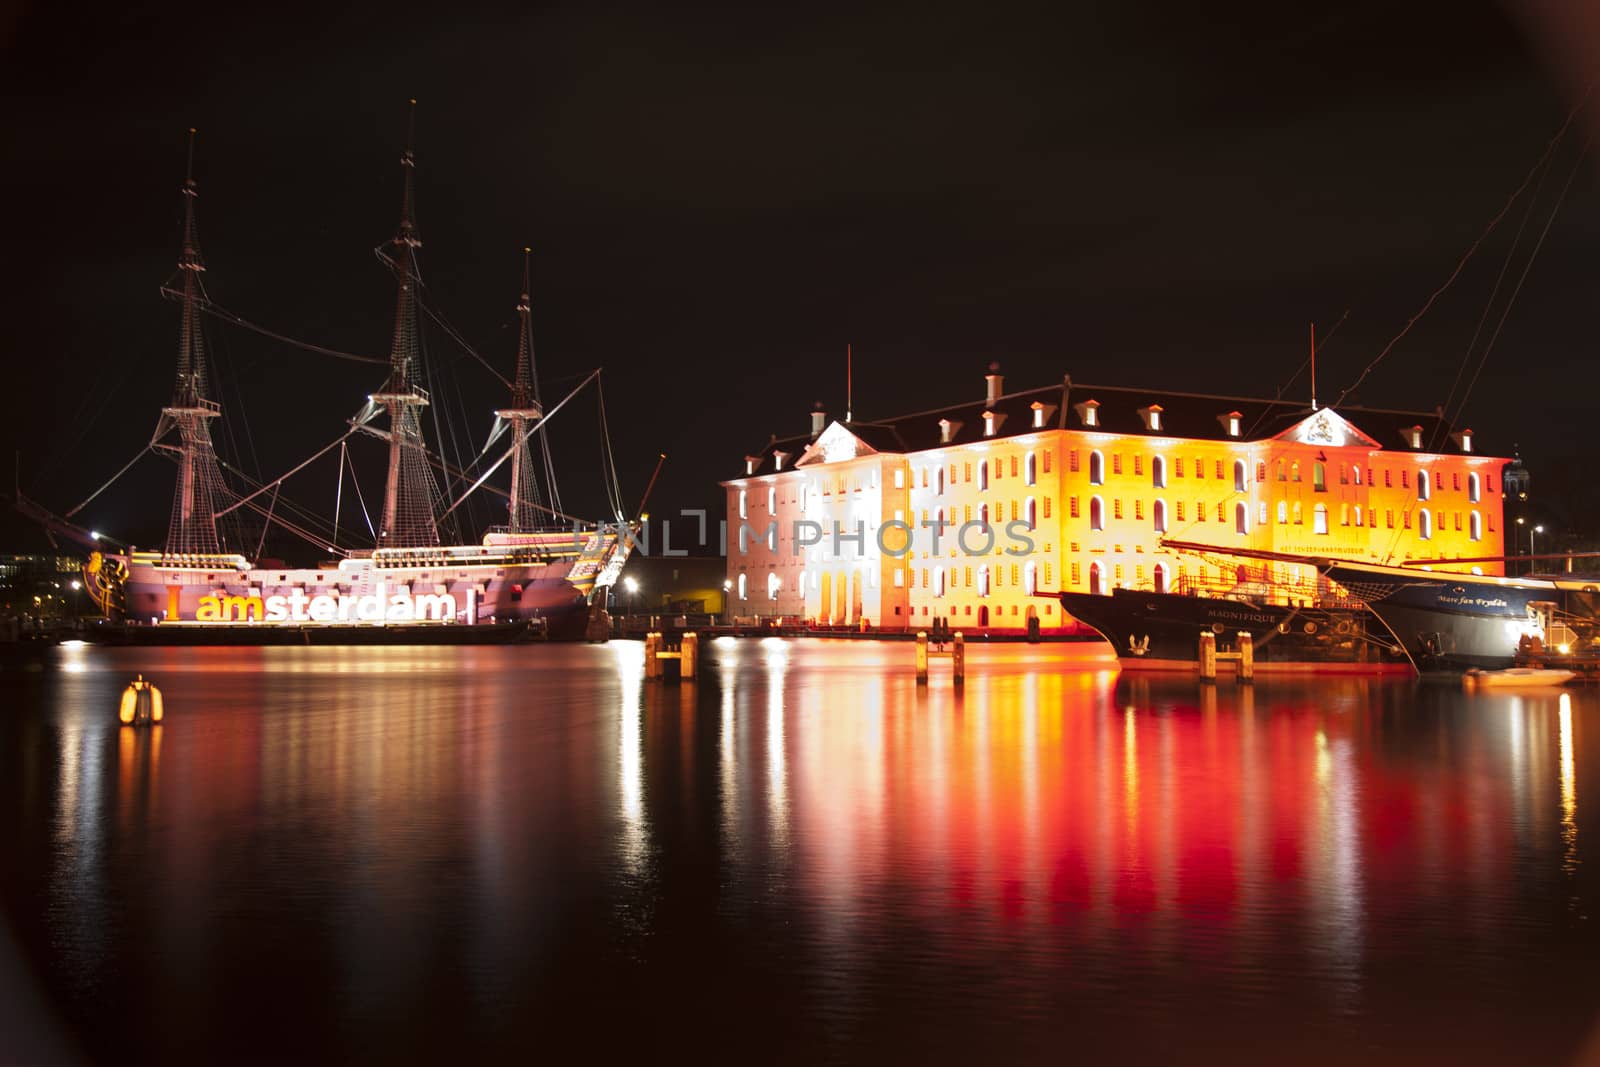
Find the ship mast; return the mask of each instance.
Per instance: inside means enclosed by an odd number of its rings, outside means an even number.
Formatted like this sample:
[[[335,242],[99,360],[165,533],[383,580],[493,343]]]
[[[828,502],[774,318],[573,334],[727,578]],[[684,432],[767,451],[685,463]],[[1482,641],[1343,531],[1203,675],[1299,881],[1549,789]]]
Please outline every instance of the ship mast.
[[[172,403],[162,409],[162,417],[154,438],[158,441],[176,426],[180,443],[155,446],[176,456],[180,468],[164,553],[169,557],[220,553],[224,548],[217,530],[216,510],[226,492],[210,433],[210,420],[220,415],[220,405],[207,396],[206,363],[200,319],[204,294],[200,277],[205,268],[198,241],[195,213],[197,189],[192,173],[195,129],[190,130],[186,179],[182,189],[185,211],[183,241],[179,260],[181,319],[176,380]]]
[[[394,254],[391,259],[398,289],[389,376],[382,389],[369,399],[389,412],[389,458],[382,521],[378,537],[379,549],[435,546],[439,543],[435,506],[438,495],[421,430],[421,409],[429,404],[428,394],[417,384],[420,373],[417,308],[419,278],[415,254],[421,244],[413,218],[413,190],[414,156],[411,131],[415,103],[412,99],[412,123],[408,123],[407,145],[401,160],[404,183],[401,220],[393,242]]]
[[[530,423],[537,424],[544,416],[537,398],[532,369],[531,307],[528,257],[532,249],[524,248],[524,271],[522,292],[516,309],[519,320],[519,336],[515,375],[511,391],[511,406],[495,413],[510,424],[513,436],[511,481],[508,505],[508,529],[512,534],[530,532],[537,527],[541,503],[529,445]]]

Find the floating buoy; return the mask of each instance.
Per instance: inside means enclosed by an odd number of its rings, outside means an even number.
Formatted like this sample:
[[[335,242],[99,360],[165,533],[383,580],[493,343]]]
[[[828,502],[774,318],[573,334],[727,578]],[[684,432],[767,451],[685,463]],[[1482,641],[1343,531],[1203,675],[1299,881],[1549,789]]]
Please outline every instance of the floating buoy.
[[[122,693],[119,710],[119,721],[126,726],[154,725],[162,722],[164,712],[161,691],[151,683],[143,679],[141,673]]]

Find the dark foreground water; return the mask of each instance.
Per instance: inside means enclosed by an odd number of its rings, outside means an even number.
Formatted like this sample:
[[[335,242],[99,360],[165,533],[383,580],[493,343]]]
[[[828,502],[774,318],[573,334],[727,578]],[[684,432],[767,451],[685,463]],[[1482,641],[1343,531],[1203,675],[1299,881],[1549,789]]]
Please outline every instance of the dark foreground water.
[[[183,1060],[346,1059],[448,1062],[554,1056],[599,1060],[1192,1062],[1575,1063],[1600,1040],[1600,977],[1594,813],[1600,810],[1600,696],[1593,689],[1470,696],[1447,686],[1349,680],[1262,681],[1256,689],[1120,679],[1090,646],[978,648],[961,695],[941,676],[919,691],[905,644],[718,640],[696,685],[644,681],[639,644],[491,649],[50,650],[39,667],[6,666],[0,708],[0,1059]],[[137,669],[165,690],[170,720],[156,731],[118,728],[114,700]]]

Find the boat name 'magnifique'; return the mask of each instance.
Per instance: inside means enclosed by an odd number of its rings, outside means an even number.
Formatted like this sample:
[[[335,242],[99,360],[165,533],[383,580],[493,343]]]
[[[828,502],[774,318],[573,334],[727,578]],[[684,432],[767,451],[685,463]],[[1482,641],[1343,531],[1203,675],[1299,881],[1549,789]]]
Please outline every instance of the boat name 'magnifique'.
[[[223,591],[201,597],[195,615],[195,621],[208,623],[273,622],[353,623],[371,624],[455,621],[457,614],[456,598],[451,594],[421,594],[413,597],[408,590],[386,595],[385,584],[379,581],[372,593],[359,596],[328,594],[308,595],[298,587],[286,595],[254,596],[229,594]]]

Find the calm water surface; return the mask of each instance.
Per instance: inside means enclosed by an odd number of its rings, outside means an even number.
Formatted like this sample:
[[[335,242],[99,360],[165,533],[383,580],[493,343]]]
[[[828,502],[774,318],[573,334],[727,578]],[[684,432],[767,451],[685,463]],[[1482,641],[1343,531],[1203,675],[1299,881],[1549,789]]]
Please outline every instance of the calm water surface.
[[[1600,805],[1600,695],[1593,689],[1468,695],[1448,686],[1354,680],[1262,681],[1253,689],[1121,678],[1093,645],[977,648],[963,694],[943,675],[919,690],[906,644],[723,640],[710,643],[699,683],[645,681],[641,645],[460,649],[46,650],[39,665],[10,661],[0,676],[0,1001],[0,1058],[441,1060],[564,1055],[788,1061],[1147,1061],[1568,1063],[1600,1047],[1600,948],[1594,844]],[[114,701],[137,670],[163,687],[170,721],[149,732],[117,727]]]

